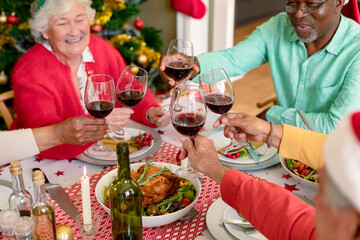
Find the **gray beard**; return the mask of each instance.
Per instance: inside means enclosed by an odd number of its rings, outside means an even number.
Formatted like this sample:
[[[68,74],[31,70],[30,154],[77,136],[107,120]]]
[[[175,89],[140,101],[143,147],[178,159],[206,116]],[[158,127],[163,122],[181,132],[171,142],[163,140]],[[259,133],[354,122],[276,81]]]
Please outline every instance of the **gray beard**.
[[[307,38],[301,38],[297,35],[300,41],[305,42],[303,43],[308,43],[312,42],[316,40],[318,36],[316,32],[314,31],[312,31],[312,34]]]

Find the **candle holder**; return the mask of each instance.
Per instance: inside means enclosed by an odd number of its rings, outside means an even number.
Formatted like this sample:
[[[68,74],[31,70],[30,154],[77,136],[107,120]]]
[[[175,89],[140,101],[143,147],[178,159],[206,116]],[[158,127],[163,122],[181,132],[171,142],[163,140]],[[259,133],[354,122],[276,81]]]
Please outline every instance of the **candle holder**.
[[[99,217],[94,215],[92,217],[92,222],[89,224],[84,224],[83,217],[83,215],[82,214],[78,214],[75,219],[78,225],[79,229],[80,235],[84,237],[91,237],[95,236],[98,232],[99,226]]]

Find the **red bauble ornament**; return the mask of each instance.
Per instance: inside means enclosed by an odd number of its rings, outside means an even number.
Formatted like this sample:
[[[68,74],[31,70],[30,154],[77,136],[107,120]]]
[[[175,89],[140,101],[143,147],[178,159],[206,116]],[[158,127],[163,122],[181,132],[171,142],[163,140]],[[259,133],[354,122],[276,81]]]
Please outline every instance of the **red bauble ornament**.
[[[144,22],[140,19],[139,18],[135,20],[133,24],[135,28],[139,30],[143,29],[144,25]]]
[[[92,31],[97,33],[101,31],[102,30],[102,26],[99,24],[95,24],[91,26],[91,29]]]
[[[13,25],[17,25],[18,23],[18,18],[15,14],[14,12],[12,13],[10,14],[12,15],[7,16],[7,23]]]

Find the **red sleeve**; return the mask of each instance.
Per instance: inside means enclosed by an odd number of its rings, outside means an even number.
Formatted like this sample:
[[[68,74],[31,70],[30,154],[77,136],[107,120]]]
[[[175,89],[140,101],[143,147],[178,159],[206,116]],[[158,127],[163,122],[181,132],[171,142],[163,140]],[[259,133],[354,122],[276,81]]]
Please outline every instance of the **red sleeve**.
[[[315,209],[301,200],[289,191],[275,184],[257,180],[243,172],[236,170],[230,170],[224,176],[221,183],[221,195],[223,200],[229,205],[238,211],[257,229],[268,239],[297,239],[301,240],[310,239],[315,239]]]

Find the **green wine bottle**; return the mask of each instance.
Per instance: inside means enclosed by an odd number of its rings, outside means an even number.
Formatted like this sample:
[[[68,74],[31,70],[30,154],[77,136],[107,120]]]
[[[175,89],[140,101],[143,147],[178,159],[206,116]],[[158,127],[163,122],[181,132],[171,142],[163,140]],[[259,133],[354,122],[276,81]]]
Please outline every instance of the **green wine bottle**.
[[[118,164],[117,163],[118,176],[111,185],[109,192],[112,227],[113,240],[142,240],[142,214],[141,193],[139,185],[131,178],[129,158],[129,150],[128,143],[122,142],[117,144],[117,148]]]

